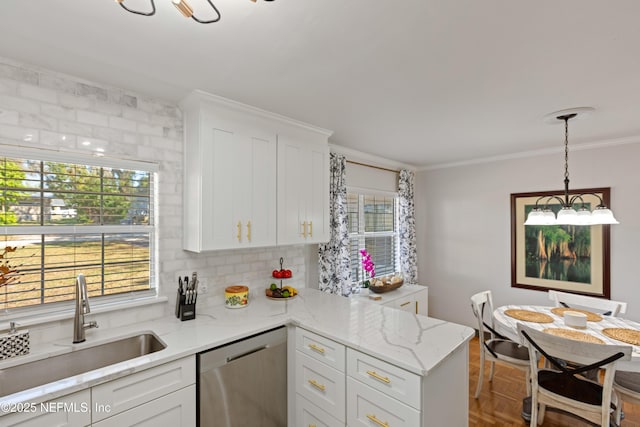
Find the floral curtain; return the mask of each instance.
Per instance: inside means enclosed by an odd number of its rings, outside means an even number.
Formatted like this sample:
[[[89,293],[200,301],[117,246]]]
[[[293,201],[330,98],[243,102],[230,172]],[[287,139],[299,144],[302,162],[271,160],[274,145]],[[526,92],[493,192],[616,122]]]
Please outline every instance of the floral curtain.
[[[406,283],[417,283],[418,278],[417,269],[416,235],[415,224],[414,191],[414,172],[403,169],[399,173],[399,183],[398,187],[399,195],[399,241],[400,251],[399,255],[400,261],[400,268]]]
[[[345,180],[346,162],[344,155],[330,153],[330,241],[326,244],[319,245],[319,289],[324,292],[347,296],[351,294],[350,261],[347,216],[347,193]]]

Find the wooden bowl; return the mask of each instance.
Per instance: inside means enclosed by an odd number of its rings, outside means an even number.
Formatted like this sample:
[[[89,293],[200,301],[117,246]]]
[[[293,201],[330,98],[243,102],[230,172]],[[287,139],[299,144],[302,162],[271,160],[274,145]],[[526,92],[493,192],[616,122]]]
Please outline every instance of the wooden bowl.
[[[377,293],[383,293],[391,291],[401,287],[404,281],[402,280],[400,281],[392,284],[390,283],[386,283],[382,286],[369,286],[369,288],[372,292]]]

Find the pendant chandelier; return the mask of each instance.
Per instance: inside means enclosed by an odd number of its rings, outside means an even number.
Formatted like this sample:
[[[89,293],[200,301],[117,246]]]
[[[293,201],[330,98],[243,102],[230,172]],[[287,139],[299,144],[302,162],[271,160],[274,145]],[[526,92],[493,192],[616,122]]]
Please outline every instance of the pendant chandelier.
[[[215,14],[215,18],[207,20],[202,20],[196,17],[192,8],[186,0],[170,0],[173,4],[180,12],[184,17],[192,19],[199,23],[205,24],[218,22],[221,18],[221,14],[211,0],[206,0],[211,7]],[[155,14],[156,10],[154,0],[150,0],[151,9],[147,11],[141,11],[130,9],[124,4],[125,0],[115,0],[122,8],[131,13],[146,16],[151,16]],[[250,0],[255,3],[258,0]],[[264,0],[267,1],[274,1],[272,0]]]
[[[568,146],[568,122],[579,114],[589,110],[583,108],[562,111],[554,114],[556,119],[564,121],[565,133],[565,151],[564,198],[556,196],[543,196],[537,199],[534,207],[529,214],[524,225],[587,225],[620,224],[613,215],[612,211],[605,205],[601,196],[595,193],[585,193],[569,196]],[[588,209],[584,200],[584,196],[594,196],[600,201],[592,212]],[[559,202],[561,207],[556,216],[549,207],[549,202]],[[544,199],[546,199],[542,207],[539,203]]]

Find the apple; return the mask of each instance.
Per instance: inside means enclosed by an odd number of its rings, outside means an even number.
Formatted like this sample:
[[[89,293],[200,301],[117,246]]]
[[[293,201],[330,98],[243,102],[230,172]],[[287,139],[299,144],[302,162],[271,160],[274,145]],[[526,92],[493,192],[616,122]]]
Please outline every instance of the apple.
[[[282,277],[285,278],[291,278],[292,276],[292,271],[288,269],[282,271]]]

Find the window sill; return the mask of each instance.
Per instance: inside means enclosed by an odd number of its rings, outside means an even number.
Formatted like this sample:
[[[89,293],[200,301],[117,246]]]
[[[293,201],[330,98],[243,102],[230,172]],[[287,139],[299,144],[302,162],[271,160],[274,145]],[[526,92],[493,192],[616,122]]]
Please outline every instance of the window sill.
[[[75,308],[72,301],[68,306],[58,308],[57,310],[35,309],[27,311],[3,313],[0,317],[0,322],[5,323],[0,329],[9,329],[9,322],[15,322],[18,327],[29,327],[62,320],[73,319],[75,312]],[[135,299],[114,299],[102,302],[92,302],[90,299],[91,307],[91,314],[100,314],[135,308],[157,304],[164,304],[168,302],[168,297],[152,295],[153,296],[142,296]]]

